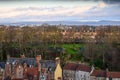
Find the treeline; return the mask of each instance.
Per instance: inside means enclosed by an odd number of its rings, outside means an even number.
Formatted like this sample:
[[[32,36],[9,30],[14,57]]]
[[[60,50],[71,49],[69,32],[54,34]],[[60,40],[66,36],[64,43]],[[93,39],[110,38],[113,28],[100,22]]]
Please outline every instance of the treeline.
[[[54,25],[50,26],[50,25],[45,26],[44,25],[40,26],[33,27],[27,26],[23,27],[15,26],[0,26],[0,57],[1,61],[5,61],[6,59],[6,55],[9,54],[14,57],[18,57],[21,55],[19,54],[24,54],[28,57],[34,57],[38,54],[41,54],[43,59],[53,59],[58,56],[60,56],[63,62],[67,61],[68,60],[79,61],[88,62],[92,65],[93,63],[96,67],[104,69],[108,68],[111,70],[113,70],[120,71],[120,62],[119,64],[120,56],[120,26],[96,26],[98,27],[90,26],[67,26],[57,25],[59,26]],[[74,54],[66,53],[66,52],[62,46],[64,44],[73,44],[73,47],[70,48],[73,50],[77,50],[79,51]],[[81,50],[79,48],[79,50],[75,48],[75,44],[84,45]]]

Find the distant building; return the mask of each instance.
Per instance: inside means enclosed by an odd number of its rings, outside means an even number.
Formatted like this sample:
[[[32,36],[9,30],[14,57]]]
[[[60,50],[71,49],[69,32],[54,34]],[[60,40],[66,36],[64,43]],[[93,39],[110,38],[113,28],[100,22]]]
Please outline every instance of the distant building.
[[[16,70],[16,74],[15,78],[18,79],[23,79],[24,78],[23,75],[23,66],[21,65],[17,65]]]
[[[44,79],[51,80],[59,80],[57,79],[62,80],[62,69],[60,65],[60,61],[59,58],[55,58],[57,59],[55,61],[51,60],[41,60],[40,64],[41,62],[41,69],[42,67],[41,75],[42,73],[41,78],[44,80]]]
[[[94,70],[90,77],[90,80],[106,80],[106,71],[100,70]]]
[[[63,76],[64,80],[76,80],[75,77],[77,66],[77,64],[73,63],[68,63],[64,66],[63,71]]]
[[[54,60],[41,60],[41,56],[39,55],[35,58],[28,58],[24,57],[20,58],[16,58],[8,57],[8,59],[5,65],[5,70],[0,67],[0,80],[3,80],[4,77],[8,79],[17,80],[40,80],[38,79],[43,80],[120,80],[120,72],[111,72],[107,70],[106,71],[100,70],[94,70],[94,67],[90,67],[88,64],[82,63],[74,63],[70,62],[66,63],[66,64],[63,69],[63,72],[61,67],[60,64],[60,60],[61,59],[57,58]]]
[[[114,72],[108,71],[98,70],[94,70],[92,74],[91,75],[90,80],[120,80],[120,72]]]
[[[0,80],[3,80],[4,78],[4,68],[3,70],[0,66]]]
[[[38,80],[38,68],[34,67],[30,68],[27,68],[27,73],[26,71],[27,77],[23,78],[25,79],[32,80]]]
[[[11,77],[12,69],[11,70],[11,65],[8,61],[5,65],[5,77]]]
[[[39,77],[41,80],[62,80],[62,69],[60,65],[60,59],[58,58],[56,58],[54,62],[54,60],[41,60],[41,59],[40,57],[32,58],[25,58],[27,57],[21,58],[14,58],[10,57],[7,61],[9,62],[10,65],[11,63],[11,71],[13,71],[9,73],[13,73],[9,76],[13,78],[11,79],[25,79],[34,80],[38,80]]]
[[[120,72],[109,72],[108,70],[106,80],[120,80]]]
[[[63,74],[64,80],[90,80],[91,67],[87,66],[89,65],[83,64],[71,63],[67,63],[63,69]]]
[[[83,64],[78,64],[78,66],[76,72],[76,80],[90,80],[90,77],[91,67],[87,65]]]

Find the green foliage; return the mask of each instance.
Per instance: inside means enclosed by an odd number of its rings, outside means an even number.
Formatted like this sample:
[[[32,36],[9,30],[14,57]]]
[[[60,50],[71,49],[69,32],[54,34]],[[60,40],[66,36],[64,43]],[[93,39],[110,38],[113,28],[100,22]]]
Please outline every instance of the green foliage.
[[[62,46],[65,50],[67,54],[77,54],[79,51],[81,47],[82,49],[84,45],[82,44],[63,44]]]
[[[28,26],[24,27],[4,27],[6,26],[0,27],[0,60],[6,60],[6,55],[9,54],[13,57],[17,57],[21,56],[19,55],[24,53],[26,56],[27,57],[34,57],[38,54],[41,54],[43,59],[53,59],[59,55],[63,64],[67,61],[69,60],[76,61],[87,62],[91,65],[95,65],[95,67],[99,68],[103,68],[105,64],[110,70],[119,70],[120,72],[120,67],[119,69],[120,63],[119,64],[120,58],[120,27],[114,26],[100,26],[92,28],[91,26],[91,28],[88,26],[82,26],[78,27],[72,26],[72,28],[65,28],[64,32],[61,31],[64,29],[52,25],[52,26],[31,27]],[[63,36],[63,33],[67,33],[65,34]],[[93,36],[95,38],[90,38]],[[109,67],[108,65],[109,63]]]
[[[94,61],[94,65],[97,67],[102,68],[103,67],[103,63],[102,59],[97,59]]]

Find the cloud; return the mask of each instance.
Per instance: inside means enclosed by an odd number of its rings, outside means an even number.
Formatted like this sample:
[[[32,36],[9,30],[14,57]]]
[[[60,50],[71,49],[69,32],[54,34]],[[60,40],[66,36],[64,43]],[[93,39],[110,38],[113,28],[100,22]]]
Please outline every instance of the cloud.
[[[110,4],[120,4],[120,0],[103,0],[105,3]]]
[[[58,2],[66,2],[67,5],[67,2],[80,2],[78,1],[90,2],[88,1],[97,2],[102,1],[108,4],[120,4],[120,0],[0,0],[0,2],[8,3],[13,2],[11,3],[18,2],[24,2],[22,3],[27,2],[34,2],[32,3],[37,2],[53,2],[51,3]]]
[[[84,0],[87,1],[92,1],[97,2],[102,1],[107,4],[120,4],[120,0]],[[78,1],[84,1],[82,0],[75,0]]]
[[[115,18],[120,20],[120,13],[119,15],[120,11],[119,8],[120,6],[118,5],[111,5],[104,3],[106,2],[101,1],[96,4],[92,5],[87,4],[89,5],[80,6],[76,5],[78,6],[71,6],[73,7],[67,6],[60,6],[44,7],[36,6],[24,7],[20,8],[22,7],[13,8],[15,7],[9,8],[0,8],[0,21],[6,21],[4,20],[8,21],[12,21],[33,20],[80,20],[85,19],[87,20],[92,19],[90,20],[95,19],[104,19],[108,18],[110,19],[114,18],[115,20]]]
[[[84,16],[84,13],[88,11],[93,8],[97,10],[101,8],[103,8],[107,6],[106,4],[102,3],[101,3],[97,5],[89,5],[81,6],[67,7],[63,6],[49,7],[28,7],[18,8],[14,8],[6,9],[0,8],[0,18],[10,18],[14,17],[27,16],[31,16],[29,17],[34,16],[76,16],[76,15],[80,16]],[[96,7],[98,8],[95,8]]]
[[[0,18],[10,18],[11,17],[22,16],[20,15],[25,16],[57,16],[55,15],[60,16],[71,16],[79,14],[81,14],[86,11],[90,9],[92,7],[90,6],[84,6],[80,7],[82,6],[68,7],[64,7],[61,6],[57,7],[34,7],[20,8],[14,8],[6,10],[7,9],[3,10],[4,9],[0,8]]]
[[[105,19],[110,18],[108,19],[112,18],[110,19],[115,18],[120,20],[120,13],[119,15],[120,11],[119,7],[120,7],[119,5],[107,5],[103,7],[101,6],[95,6],[93,7],[89,10],[84,13],[84,15],[90,18],[95,17],[97,18],[98,16],[100,19],[100,16],[102,20],[104,18]],[[88,14],[90,15],[87,15]]]

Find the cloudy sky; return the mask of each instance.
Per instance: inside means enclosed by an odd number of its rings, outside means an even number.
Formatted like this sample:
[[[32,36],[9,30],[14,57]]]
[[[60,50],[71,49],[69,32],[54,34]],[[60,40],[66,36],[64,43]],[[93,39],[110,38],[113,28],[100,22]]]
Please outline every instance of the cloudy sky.
[[[120,21],[120,0],[0,0],[0,22],[13,22],[30,21],[90,21],[107,20],[111,20]]]

